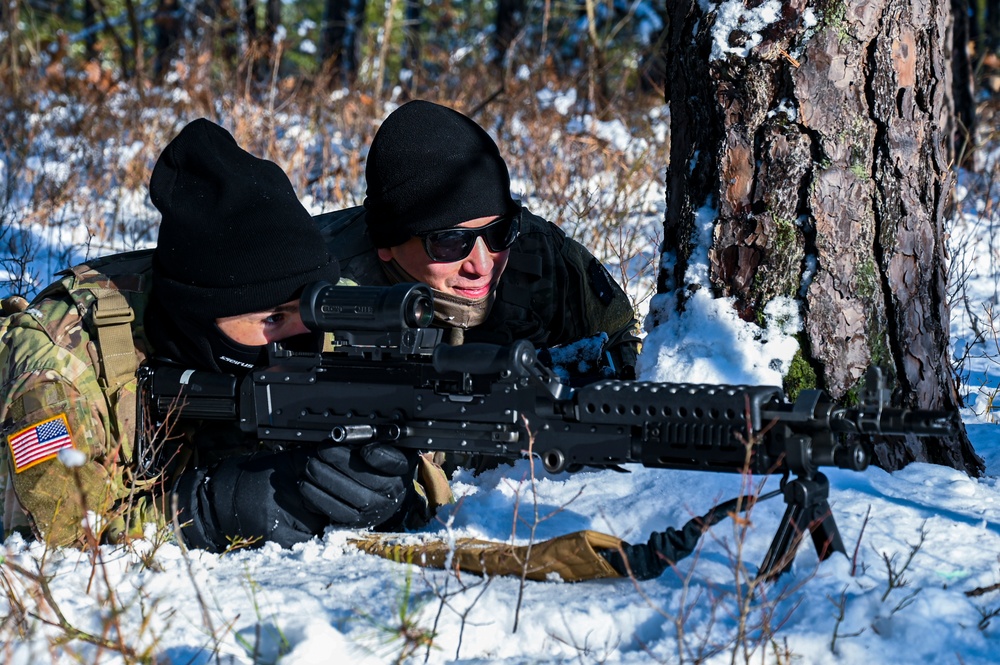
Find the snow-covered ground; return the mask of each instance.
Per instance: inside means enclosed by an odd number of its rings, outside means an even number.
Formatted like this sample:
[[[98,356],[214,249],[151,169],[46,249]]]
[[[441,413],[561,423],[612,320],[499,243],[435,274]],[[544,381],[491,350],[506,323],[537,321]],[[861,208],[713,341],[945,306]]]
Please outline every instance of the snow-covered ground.
[[[358,552],[341,531],[285,551],[271,546],[219,556],[196,551],[186,555],[172,542],[142,541],[129,548],[103,548],[96,568],[89,555],[71,550],[49,552],[14,535],[3,544],[0,649],[3,664],[124,662],[115,649],[72,637],[57,621],[56,607],[68,625],[171,665],[222,663],[381,663],[403,661],[437,663],[746,662],[861,663],[996,663],[1000,638],[1000,486],[1000,429],[987,406],[1000,384],[996,341],[976,334],[966,309],[956,307],[952,335],[963,364],[970,407],[962,413],[975,448],[986,461],[986,476],[975,480],[949,468],[916,463],[892,475],[874,467],[862,473],[829,469],[832,509],[849,554],[820,562],[811,544],[802,545],[789,573],[750,596],[746,591],[785,510],[779,498],[757,505],[747,521],[725,520],[709,530],[698,552],[655,580],[570,583],[490,579],[407,566]],[[533,526],[537,540],[593,528],[639,543],[651,532],[678,525],[744,489],[740,475],[632,468],[630,474],[596,471],[532,477],[527,460],[474,477],[460,471],[453,486],[462,500],[422,532],[448,538],[467,536],[524,543]],[[790,355],[795,322],[786,304],[776,304],[784,326],[757,335],[718,301],[695,298],[685,314],[647,333],[641,360],[641,379],[773,384]],[[974,249],[964,260],[965,291],[983,329],[984,306],[997,303],[998,259],[992,236],[997,223],[976,210],[993,210],[962,185],[966,213],[953,222],[952,239]],[[37,256],[60,256],[76,240],[71,232],[32,228],[48,249]],[[40,569],[47,580],[47,599],[26,573]],[[647,307],[669,307],[669,296],[656,296]],[[777,488],[778,478],[759,477],[765,491]],[[646,224],[658,214],[654,204],[646,213]],[[36,273],[43,276],[52,269],[39,263]],[[521,183],[531,206],[530,183]]]

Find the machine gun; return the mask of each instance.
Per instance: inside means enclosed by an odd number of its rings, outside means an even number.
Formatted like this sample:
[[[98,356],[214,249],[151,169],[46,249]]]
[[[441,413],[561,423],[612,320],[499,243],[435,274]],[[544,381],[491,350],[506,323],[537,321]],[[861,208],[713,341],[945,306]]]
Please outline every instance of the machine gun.
[[[433,295],[425,284],[402,284],[391,287],[341,287],[316,282],[302,292],[300,310],[305,325],[326,337],[323,350],[296,351],[274,342],[269,348],[269,367],[250,372],[244,379],[165,366],[157,368],[144,378],[155,411],[162,419],[180,403],[181,418],[236,419],[243,431],[262,440],[357,445],[378,441],[402,448],[518,458],[530,452],[551,472],[638,463],[648,467],[756,474],[781,474],[786,511],[758,574],[772,579],[788,568],[800,538],[808,531],[821,558],[845,550],[827,501],[830,483],[818,469],[827,465],[861,472],[869,465],[869,436],[890,434],[943,435],[953,430],[948,413],[890,408],[879,371],[870,371],[860,405],[840,408],[821,390],[805,390],[791,403],[777,386],[709,385],[604,379],[572,389],[538,361],[533,346],[524,340],[505,346],[481,344],[451,346],[440,343],[442,330],[429,327],[433,317]]]

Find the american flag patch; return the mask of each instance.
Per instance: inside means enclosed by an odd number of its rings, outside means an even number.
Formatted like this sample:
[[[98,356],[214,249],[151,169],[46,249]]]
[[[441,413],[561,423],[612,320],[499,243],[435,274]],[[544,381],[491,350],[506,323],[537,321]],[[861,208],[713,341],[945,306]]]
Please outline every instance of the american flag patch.
[[[12,435],[8,439],[9,447],[13,457],[15,474],[56,456],[60,450],[73,447],[66,415],[61,414],[35,424]]]

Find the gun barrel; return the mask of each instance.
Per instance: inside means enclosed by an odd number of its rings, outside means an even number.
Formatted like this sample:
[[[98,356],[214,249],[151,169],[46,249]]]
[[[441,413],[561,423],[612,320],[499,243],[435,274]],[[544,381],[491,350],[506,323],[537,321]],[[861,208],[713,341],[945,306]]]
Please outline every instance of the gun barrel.
[[[892,435],[913,434],[919,436],[945,436],[955,433],[955,428],[951,414],[945,411],[890,408],[875,409],[857,408],[848,408],[832,414],[831,425],[838,431],[874,435]]]

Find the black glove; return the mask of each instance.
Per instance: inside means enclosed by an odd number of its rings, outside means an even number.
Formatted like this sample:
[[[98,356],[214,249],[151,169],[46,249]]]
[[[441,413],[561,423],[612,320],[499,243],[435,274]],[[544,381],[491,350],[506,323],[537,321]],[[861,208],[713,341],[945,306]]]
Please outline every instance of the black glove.
[[[191,469],[182,474],[174,490],[183,540],[190,546],[216,552],[225,550],[230,544],[230,539],[236,537],[255,541],[257,545],[270,540],[284,547],[305,541],[322,532],[327,523],[327,519],[306,506],[298,487],[308,456],[302,449],[274,452],[258,452],[229,457],[211,466]]]
[[[330,524],[350,528],[361,528],[381,525],[407,508],[408,500],[415,494],[413,482],[417,459],[416,455],[382,443],[370,443],[359,450],[336,445],[316,449],[316,455],[306,463],[304,480],[300,488],[301,495],[312,509],[328,517]]]
[[[665,532],[652,532],[647,544],[631,545],[623,543],[621,551],[609,549],[599,550],[599,554],[608,561],[619,574],[625,577],[631,576],[638,580],[647,580],[657,577],[671,564],[684,558],[694,551],[705,527],[703,518],[695,518],[688,521],[682,529],[668,528]],[[623,552],[628,562],[627,568],[622,557]]]
[[[282,451],[233,456],[209,468],[195,468],[183,473],[175,488],[183,539],[189,546],[221,552],[228,547],[230,538],[254,539],[257,544],[270,541],[286,547],[321,534],[327,526],[366,527],[380,524],[400,512],[412,486],[415,461],[399,450],[383,444],[373,443],[359,450],[333,446],[310,450],[299,448]]]

